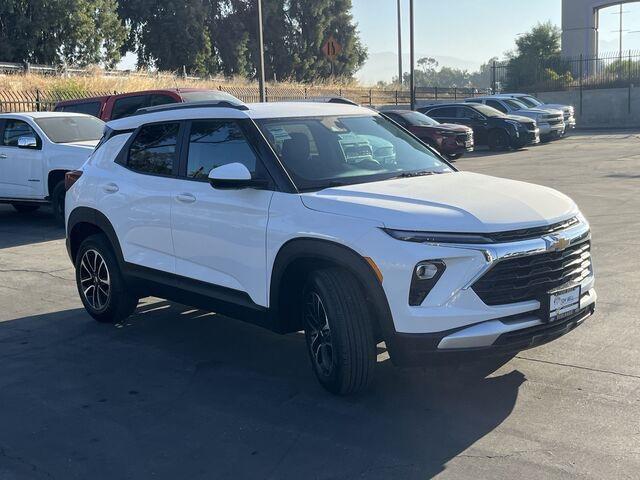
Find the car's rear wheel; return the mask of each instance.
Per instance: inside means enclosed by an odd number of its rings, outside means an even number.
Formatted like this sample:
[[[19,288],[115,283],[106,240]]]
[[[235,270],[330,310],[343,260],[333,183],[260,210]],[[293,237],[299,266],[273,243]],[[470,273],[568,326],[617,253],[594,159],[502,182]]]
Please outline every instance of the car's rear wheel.
[[[78,291],[83,304],[88,313],[97,321],[107,323],[114,323],[122,321],[132,314],[138,304],[138,298],[132,295],[127,289],[111,246],[104,235],[98,234],[89,237],[82,242],[75,260],[76,280]]]
[[[55,186],[51,195],[51,201],[54,218],[58,224],[64,225],[65,209],[65,199],[66,191],[64,181],[60,181]]]
[[[303,295],[303,320],[308,351],[315,374],[323,387],[332,393],[340,395],[352,394],[366,389],[372,383],[376,361],[376,347],[371,320],[364,293],[361,286],[351,274],[344,270],[336,268],[330,268],[313,272],[306,285]]]
[[[510,138],[507,132],[503,130],[494,130],[489,133],[488,138],[488,145],[490,150],[499,151],[508,149],[510,146]]]
[[[454,161],[462,157],[463,154],[461,153],[456,153],[454,154],[446,154],[445,156],[448,160],[453,161]]]
[[[12,204],[13,208],[18,212],[21,213],[30,213],[36,211],[40,208],[40,205],[26,204]]]

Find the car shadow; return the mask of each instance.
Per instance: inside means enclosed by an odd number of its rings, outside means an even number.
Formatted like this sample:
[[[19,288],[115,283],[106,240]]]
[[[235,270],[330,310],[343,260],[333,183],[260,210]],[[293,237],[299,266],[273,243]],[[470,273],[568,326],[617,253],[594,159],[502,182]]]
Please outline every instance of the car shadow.
[[[12,205],[0,204],[0,249],[53,240],[61,239],[65,237],[65,231],[63,227],[57,224],[49,206],[43,206],[35,212],[23,213],[19,213],[13,209]]]
[[[302,333],[282,336],[237,321],[165,301],[145,301],[124,325],[102,325],[90,319],[82,308],[0,322],[0,426],[0,477],[19,478],[151,478],[280,478],[430,478],[443,470],[446,463],[500,425],[512,413],[524,375],[505,366],[497,376],[487,376],[497,365],[470,375],[455,370],[397,369],[388,361],[379,361],[375,389],[353,397],[335,397],[322,390],[311,373]]]

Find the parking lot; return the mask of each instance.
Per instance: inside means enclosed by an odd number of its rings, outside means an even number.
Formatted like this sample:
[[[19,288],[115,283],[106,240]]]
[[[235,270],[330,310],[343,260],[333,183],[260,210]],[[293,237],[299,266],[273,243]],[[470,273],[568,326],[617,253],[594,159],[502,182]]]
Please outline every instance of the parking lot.
[[[640,300],[640,134],[620,133],[578,133],[562,140],[516,152],[471,154],[455,163],[461,169],[548,185],[573,197],[591,222],[599,301],[596,314],[575,331],[552,343],[522,353],[494,371],[485,365],[453,369],[398,370],[381,353],[374,390],[351,398],[332,397],[321,388],[311,372],[302,335],[279,336],[241,322],[156,299],[145,299],[125,325],[100,325],[83,310],[75,288],[74,273],[64,246],[64,230],[55,226],[46,210],[23,216],[0,205],[0,479],[238,479],[465,478],[637,478],[640,467],[640,325],[636,319]]]

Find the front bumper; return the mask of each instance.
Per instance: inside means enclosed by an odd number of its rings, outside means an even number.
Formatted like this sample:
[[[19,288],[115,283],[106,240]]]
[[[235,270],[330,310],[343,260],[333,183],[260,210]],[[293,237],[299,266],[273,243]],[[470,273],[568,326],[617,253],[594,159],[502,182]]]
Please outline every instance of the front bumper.
[[[584,322],[595,311],[595,291],[593,291],[593,302],[581,308],[576,314],[556,322],[544,322],[534,315],[517,319],[506,318],[482,323],[466,328],[432,334],[397,334],[394,339],[392,359],[395,365],[405,367],[443,363],[473,361],[481,358],[511,354],[539,346],[554,340],[568,333]]]
[[[542,137],[546,137],[550,136],[559,137],[563,135],[565,130],[565,126],[564,123],[553,124],[547,123],[538,123],[539,131],[539,135]]]
[[[384,286],[393,319],[393,331],[386,330],[385,340],[393,362],[399,365],[416,365],[423,361],[430,362],[435,358],[467,358],[516,351],[543,343],[572,329],[594,312],[596,300],[595,279],[591,262],[588,275],[577,281],[581,288],[578,320],[573,322],[567,319],[551,322],[545,316],[544,298],[531,299],[504,304],[489,304],[484,302],[474,289],[475,283],[497,264],[518,257],[524,258],[557,251],[552,245],[558,240],[568,248],[588,242],[590,238],[589,224],[580,216],[578,223],[552,234],[524,240],[491,244],[441,244],[400,242],[393,251],[404,257],[412,255],[409,265],[415,260],[440,259],[446,263],[446,270],[421,305],[412,307],[407,304],[407,284],[403,282],[407,275],[407,263],[394,259],[392,264],[398,271],[389,270],[387,265],[383,264]],[[566,331],[557,325],[571,326]]]

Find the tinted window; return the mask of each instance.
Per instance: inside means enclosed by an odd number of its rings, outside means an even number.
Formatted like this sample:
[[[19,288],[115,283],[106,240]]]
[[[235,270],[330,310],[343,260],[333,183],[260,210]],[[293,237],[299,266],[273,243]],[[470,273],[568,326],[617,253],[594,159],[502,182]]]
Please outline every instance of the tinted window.
[[[400,115],[396,113],[391,113],[383,112],[384,115],[403,126],[406,127],[410,126],[410,123],[406,120]]]
[[[487,106],[494,108],[506,114],[507,110],[500,102],[499,102],[495,100],[487,100],[486,103]]]
[[[64,105],[59,108],[56,108],[56,111],[60,111],[78,113],[86,114],[98,117],[100,116],[101,102],[87,102],[85,103],[79,103],[68,105]]]
[[[99,140],[102,136],[105,123],[95,117],[74,116],[64,117],[38,118],[35,121],[53,143],[67,143],[85,141],[92,141]]]
[[[436,118],[456,118],[456,107],[440,107],[442,108],[438,108],[425,112],[430,116]]]
[[[161,94],[153,94],[149,95],[147,103],[145,106],[156,106],[168,104],[177,102],[171,97],[167,95]]]
[[[115,100],[111,115],[111,119],[116,119],[132,115],[134,113],[140,108],[146,107],[146,100],[147,96],[145,95],[143,96],[133,96],[125,97]]]
[[[161,124],[147,125],[142,127],[131,145],[127,162],[127,166],[132,169],[140,172],[165,175],[169,175],[173,173],[173,169],[176,158],[176,149],[179,127],[178,123]]]
[[[212,169],[231,163],[243,163],[253,174],[256,169],[256,157],[245,136],[236,122],[227,120],[205,120],[203,121],[193,121],[190,132],[187,168],[187,177],[197,179],[206,179]]]
[[[439,124],[439,122],[422,113],[414,111],[410,111],[400,115],[406,124],[416,126],[435,126]]]
[[[38,136],[35,132],[26,122],[19,120],[7,119],[5,122],[5,127],[2,140],[2,145],[5,146],[18,147],[18,139],[23,136],[27,136],[34,137],[39,140]]]
[[[465,107],[462,107],[458,108],[458,118],[467,119],[472,119],[479,116],[480,115],[478,112],[471,108]]]

